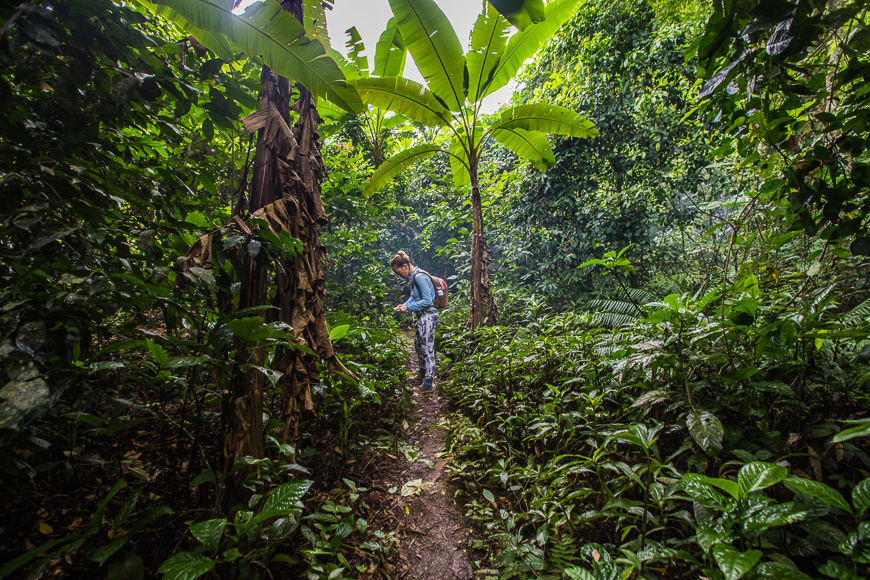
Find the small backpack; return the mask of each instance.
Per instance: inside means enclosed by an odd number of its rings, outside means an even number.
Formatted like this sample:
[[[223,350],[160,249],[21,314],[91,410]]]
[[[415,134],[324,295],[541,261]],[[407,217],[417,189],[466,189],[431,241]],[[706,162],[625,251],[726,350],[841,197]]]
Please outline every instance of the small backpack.
[[[421,272],[429,276],[433,284],[435,295],[433,305],[436,309],[441,309],[447,307],[447,283],[441,278],[433,276],[427,272],[420,269],[412,277],[412,284],[416,283],[416,274]]]

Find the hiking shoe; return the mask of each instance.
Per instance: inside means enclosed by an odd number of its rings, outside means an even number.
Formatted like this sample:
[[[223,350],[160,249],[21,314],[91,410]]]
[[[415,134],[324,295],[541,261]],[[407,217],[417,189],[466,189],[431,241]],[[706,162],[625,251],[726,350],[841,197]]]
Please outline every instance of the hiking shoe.
[[[421,391],[432,391],[433,387],[433,379],[431,378],[427,378],[423,380],[423,381],[420,388]]]

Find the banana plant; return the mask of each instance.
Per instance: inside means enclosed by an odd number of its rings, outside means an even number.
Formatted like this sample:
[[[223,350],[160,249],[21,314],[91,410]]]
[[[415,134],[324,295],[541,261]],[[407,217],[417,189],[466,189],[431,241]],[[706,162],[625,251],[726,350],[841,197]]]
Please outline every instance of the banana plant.
[[[345,111],[359,114],[364,108],[357,93],[348,83],[341,69],[329,53],[329,44],[322,1],[304,0],[302,22],[282,9],[281,4],[275,0],[251,3],[241,15],[233,14],[233,3],[220,0],[138,0],[150,11],[171,21],[194,36],[198,41],[222,58],[233,59],[233,51],[229,40],[251,57],[261,56],[265,64],[278,75],[292,79],[307,88],[313,95],[324,98]]]
[[[598,135],[592,123],[570,109],[543,103],[521,105],[504,110],[498,119],[486,127],[482,120],[483,99],[508,83],[521,67],[573,14],[582,0],[552,0],[543,9],[543,19],[533,22],[535,2],[502,4],[527,4],[525,13],[529,21],[524,29],[509,37],[511,24],[492,3],[485,5],[472,30],[469,49],[464,53],[451,23],[433,0],[389,0],[405,45],[425,80],[426,86],[398,76],[358,78],[349,81],[366,104],[399,113],[426,126],[444,128],[452,134],[450,145],[444,149],[430,143],[413,146],[391,157],[373,174],[365,193],[369,195],[386,184],[397,174],[423,158],[442,152],[449,154],[454,183],[461,187],[470,186],[473,222],[471,249],[471,307],[468,325],[474,330],[488,320],[491,325],[497,322],[497,309],[492,297],[487,263],[489,259],[485,238],[478,174],[480,162],[487,143],[494,140],[543,171],[555,163],[555,157],[545,134],[587,138]]]
[[[373,69],[369,69],[368,57],[363,56],[365,46],[355,26],[347,30],[348,40],[346,44],[349,56],[345,57],[333,48],[329,53],[339,66],[347,79],[395,77],[403,74],[407,56],[407,50],[396,22],[396,18],[390,18],[376,45]],[[362,115],[366,137],[372,150],[373,164],[376,169],[383,163],[389,133],[407,120],[405,116],[396,114],[389,116],[390,111],[376,106],[367,106]],[[323,118],[332,121],[338,121],[350,115],[323,99],[318,102],[318,108]]]

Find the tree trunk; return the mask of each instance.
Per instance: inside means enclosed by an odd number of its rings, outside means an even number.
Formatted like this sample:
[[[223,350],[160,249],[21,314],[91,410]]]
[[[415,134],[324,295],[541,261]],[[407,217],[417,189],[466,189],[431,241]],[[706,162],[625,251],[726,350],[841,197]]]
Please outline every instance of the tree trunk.
[[[472,166],[472,206],[473,228],[471,244],[471,285],[470,308],[468,326],[473,330],[484,324],[494,325],[498,323],[497,307],[492,295],[488,265],[489,255],[485,237],[481,199],[476,177],[476,168]]]

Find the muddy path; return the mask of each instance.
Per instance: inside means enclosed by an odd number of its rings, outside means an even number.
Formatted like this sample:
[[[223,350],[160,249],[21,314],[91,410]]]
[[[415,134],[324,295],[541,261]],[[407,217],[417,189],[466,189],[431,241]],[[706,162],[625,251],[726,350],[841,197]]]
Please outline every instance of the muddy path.
[[[406,421],[401,425],[392,449],[379,455],[367,464],[359,475],[370,487],[365,503],[370,529],[377,529],[390,534],[398,541],[379,564],[360,574],[359,579],[376,579],[466,580],[474,577],[469,556],[472,531],[459,501],[454,501],[455,488],[446,470],[447,459],[442,457],[446,433],[443,423],[448,410],[448,401],[438,393],[438,386],[432,393],[420,393],[418,379],[410,378],[406,387],[412,395],[413,407]],[[408,370],[412,377],[417,373],[417,359],[412,346],[413,334],[406,335],[408,346]]]

